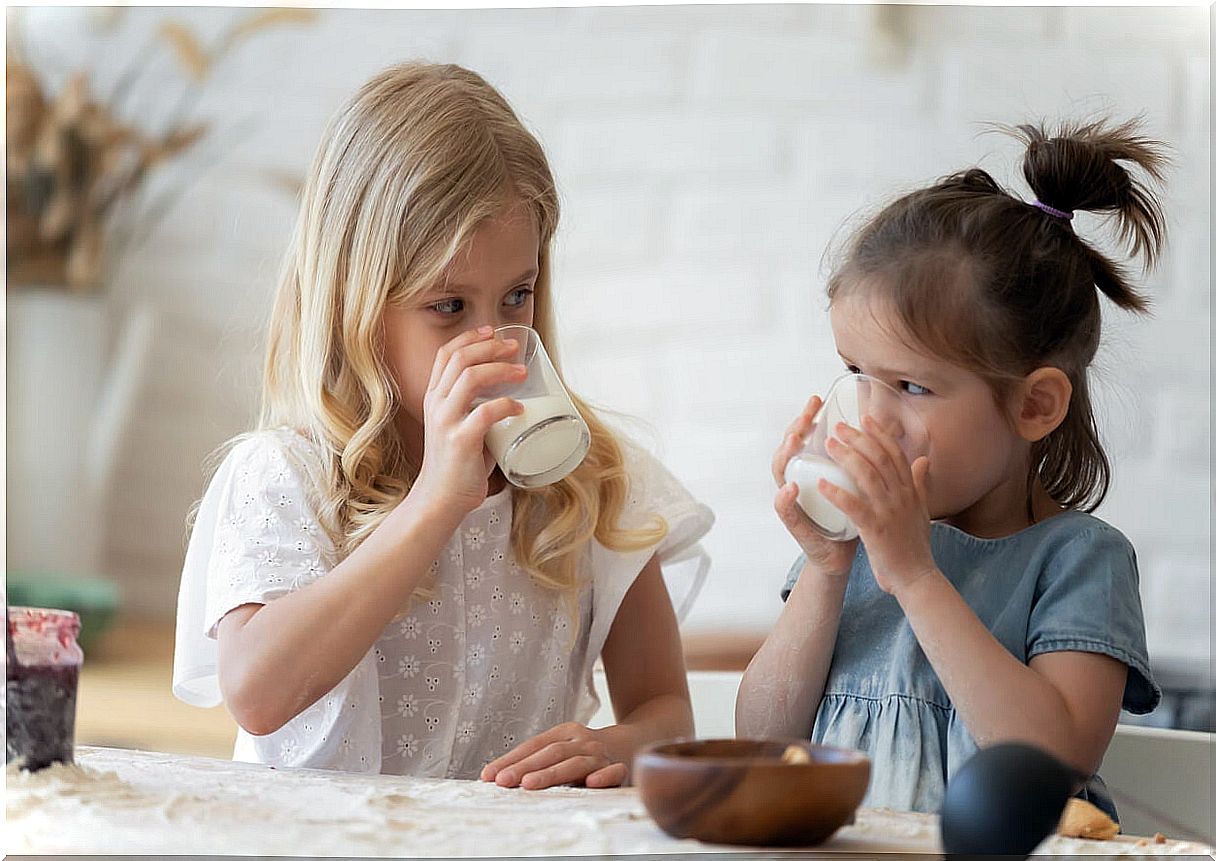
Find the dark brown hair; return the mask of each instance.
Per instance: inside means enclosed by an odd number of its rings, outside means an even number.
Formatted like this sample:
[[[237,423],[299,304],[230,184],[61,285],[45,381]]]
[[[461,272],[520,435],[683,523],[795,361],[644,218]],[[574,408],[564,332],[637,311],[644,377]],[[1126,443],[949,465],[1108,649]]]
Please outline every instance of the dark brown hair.
[[[1098,348],[1101,325],[1098,290],[1123,309],[1146,313],[1149,302],[1132,286],[1125,265],[1110,258],[1074,232],[1069,214],[1078,210],[1112,215],[1118,239],[1147,270],[1156,262],[1165,240],[1164,218],[1157,198],[1124,164],[1130,164],[1158,183],[1167,160],[1164,144],[1142,137],[1137,119],[1112,128],[1106,119],[1086,124],[1065,124],[1052,134],[1039,125],[999,127],[1024,142],[1023,175],[1043,208],[1011,195],[977,167],[948,176],[931,186],[899,197],[858,230],[828,285],[829,300],[860,293],[888,301],[898,320],[920,349],[983,375],[1000,403],[1019,379],[1041,366],[1054,366],[1067,373],[1073,389],[1067,415],[1059,427],[1032,447],[1030,471],[1059,505],[1091,511],[1100,504],[1110,485],[1110,465],[1099,439],[1088,386],[1088,368]]]

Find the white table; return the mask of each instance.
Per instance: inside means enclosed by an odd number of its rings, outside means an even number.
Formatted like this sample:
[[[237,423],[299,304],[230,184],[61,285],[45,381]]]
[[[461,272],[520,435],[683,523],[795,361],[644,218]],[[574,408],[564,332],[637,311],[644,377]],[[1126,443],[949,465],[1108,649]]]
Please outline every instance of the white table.
[[[648,818],[635,788],[596,790],[563,786],[541,791],[509,790],[481,782],[356,775],[316,770],[288,770],[192,756],[80,747],[75,768],[55,767],[33,774],[7,769],[5,850],[10,853],[88,853],[263,854],[309,856],[493,856],[740,852],[748,850],[669,838]],[[862,809],[854,825],[843,827],[821,851],[940,853],[936,816]],[[1105,843],[1052,837],[1037,850],[1047,854],[1211,854],[1208,847],[1182,842],[1142,846],[1126,836]]]

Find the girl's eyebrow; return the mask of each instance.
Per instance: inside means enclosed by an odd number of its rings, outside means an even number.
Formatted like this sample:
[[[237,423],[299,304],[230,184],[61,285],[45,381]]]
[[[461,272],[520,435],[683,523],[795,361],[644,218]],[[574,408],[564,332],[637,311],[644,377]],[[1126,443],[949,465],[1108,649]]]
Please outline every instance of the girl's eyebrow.
[[[929,381],[935,381],[939,379],[937,375],[926,369],[916,367],[900,370],[877,366],[871,366],[870,371],[881,376],[896,377],[903,379],[921,379]],[[860,367],[858,363],[848,358],[842,354],[838,353],[841,359],[849,366]]]
[[[437,293],[441,295],[446,295],[473,290],[472,286],[458,283],[445,282],[436,288]],[[531,267],[520,275],[508,281],[505,290],[513,289],[523,282],[530,281],[538,275],[538,267]]]

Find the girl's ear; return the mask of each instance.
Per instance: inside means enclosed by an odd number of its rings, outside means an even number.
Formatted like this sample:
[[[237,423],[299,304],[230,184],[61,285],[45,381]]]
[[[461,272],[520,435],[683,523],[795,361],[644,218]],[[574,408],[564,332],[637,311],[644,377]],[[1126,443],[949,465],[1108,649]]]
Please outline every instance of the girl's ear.
[[[1026,376],[1017,390],[1014,413],[1016,429],[1020,436],[1030,442],[1035,442],[1047,436],[1062,423],[1067,414],[1072,392],[1072,385],[1067,375],[1059,368],[1042,366]]]

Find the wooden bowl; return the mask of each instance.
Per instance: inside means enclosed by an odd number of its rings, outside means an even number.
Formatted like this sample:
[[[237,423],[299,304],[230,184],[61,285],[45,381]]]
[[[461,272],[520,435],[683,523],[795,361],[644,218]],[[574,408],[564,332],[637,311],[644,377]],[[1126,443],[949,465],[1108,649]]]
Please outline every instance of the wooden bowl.
[[[634,759],[634,779],[647,811],[667,834],[677,838],[693,838],[712,843],[769,846],[812,846],[826,841],[840,826],[850,821],[868,786],[871,763],[864,753],[812,744],[802,740],[710,739],[662,743],[647,747]],[[790,747],[799,758],[804,751],[810,761],[790,762],[782,759]]]

